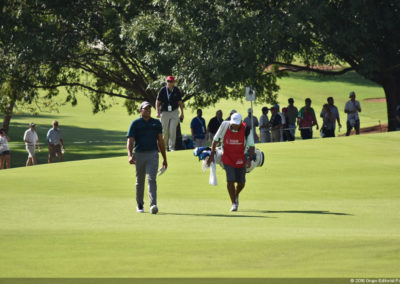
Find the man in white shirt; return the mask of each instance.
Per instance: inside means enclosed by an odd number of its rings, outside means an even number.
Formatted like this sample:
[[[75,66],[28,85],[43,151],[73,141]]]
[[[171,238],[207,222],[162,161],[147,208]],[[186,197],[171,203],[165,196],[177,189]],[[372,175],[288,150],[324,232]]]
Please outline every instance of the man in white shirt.
[[[36,134],[35,127],[36,126],[34,123],[30,123],[30,128],[24,132],[24,140],[28,154],[28,159],[26,163],[26,166],[30,166],[31,164],[36,165],[37,163],[35,151],[36,145],[40,153],[41,150],[37,133]]]
[[[344,112],[347,113],[347,129],[346,136],[349,136],[352,129],[353,128],[355,128],[356,134],[359,135],[360,133],[360,122],[358,113],[361,112],[361,107],[359,101],[356,101],[355,98],[356,97],[355,92],[350,92],[350,96],[349,94],[350,100],[346,103],[345,107]]]
[[[267,117],[268,112],[268,108],[267,107],[263,107],[262,110],[262,114],[260,118],[260,131],[261,143],[271,142],[270,141],[269,122],[268,115]]]

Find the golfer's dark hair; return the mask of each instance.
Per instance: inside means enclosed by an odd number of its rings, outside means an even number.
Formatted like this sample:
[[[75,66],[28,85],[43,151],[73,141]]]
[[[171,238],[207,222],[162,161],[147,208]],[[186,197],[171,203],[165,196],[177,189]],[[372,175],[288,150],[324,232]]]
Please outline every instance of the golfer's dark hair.
[[[268,109],[269,111],[268,107],[263,107],[262,110],[263,114],[264,112],[268,113]]]
[[[311,99],[310,98],[306,98],[305,100],[306,104],[307,102],[311,103]]]

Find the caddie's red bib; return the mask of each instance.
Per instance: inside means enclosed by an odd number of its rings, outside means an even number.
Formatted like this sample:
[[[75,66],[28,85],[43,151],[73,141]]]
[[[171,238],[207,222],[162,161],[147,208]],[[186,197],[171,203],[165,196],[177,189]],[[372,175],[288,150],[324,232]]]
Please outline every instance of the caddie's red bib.
[[[245,130],[246,126],[243,122],[238,132],[234,132],[228,128],[224,137],[223,144],[223,148],[222,163],[226,164],[235,168],[241,168],[245,166],[245,157],[244,153],[245,147]]]

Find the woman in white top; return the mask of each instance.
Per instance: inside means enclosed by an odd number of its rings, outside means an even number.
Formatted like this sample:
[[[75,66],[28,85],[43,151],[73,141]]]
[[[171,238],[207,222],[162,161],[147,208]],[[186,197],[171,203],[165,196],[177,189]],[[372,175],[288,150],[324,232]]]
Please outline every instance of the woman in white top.
[[[0,129],[0,169],[4,169],[4,165],[6,162],[6,167],[9,168],[10,168],[10,149],[8,143],[10,140],[5,131],[5,129]]]

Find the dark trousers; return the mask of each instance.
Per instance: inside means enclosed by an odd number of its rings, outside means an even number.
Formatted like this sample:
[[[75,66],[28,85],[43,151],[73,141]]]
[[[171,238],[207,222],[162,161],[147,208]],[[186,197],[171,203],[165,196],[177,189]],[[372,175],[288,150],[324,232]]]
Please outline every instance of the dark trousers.
[[[313,133],[311,128],[306,128],[304,129],[300,129],[302,139],[312,139]]]
[[[335,137],[335,131],[334,129],[328,130],[330,129],[325,129],[323,130],[324,136],[324,138],[333,137]]]

